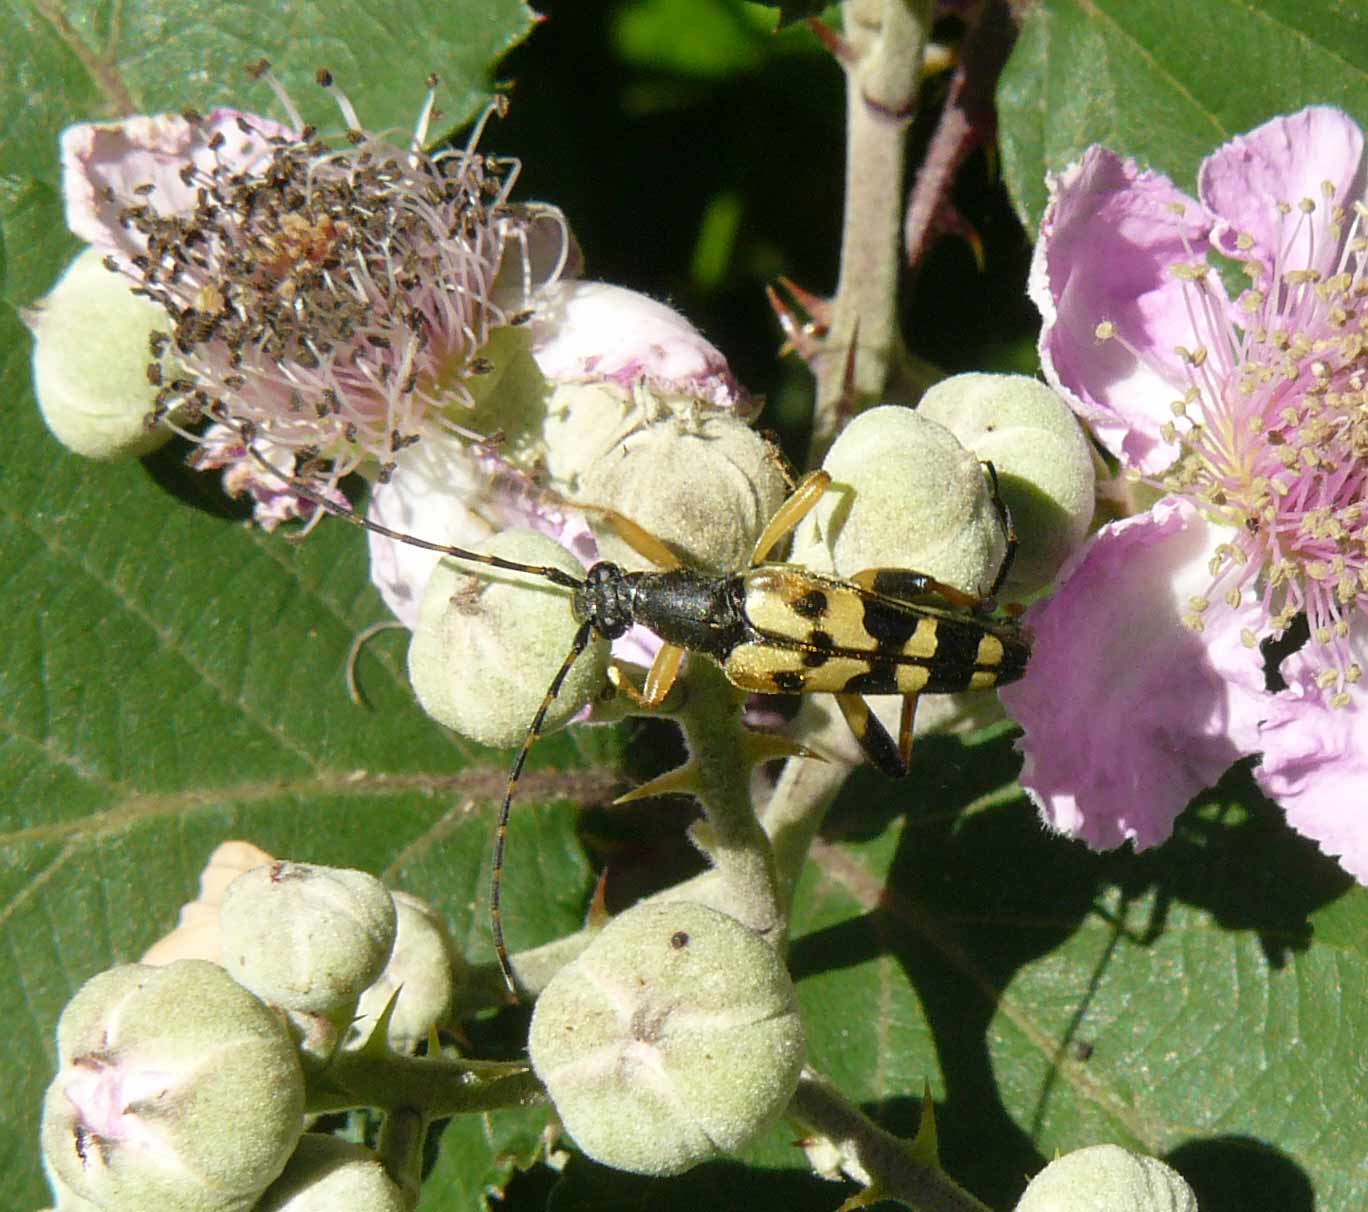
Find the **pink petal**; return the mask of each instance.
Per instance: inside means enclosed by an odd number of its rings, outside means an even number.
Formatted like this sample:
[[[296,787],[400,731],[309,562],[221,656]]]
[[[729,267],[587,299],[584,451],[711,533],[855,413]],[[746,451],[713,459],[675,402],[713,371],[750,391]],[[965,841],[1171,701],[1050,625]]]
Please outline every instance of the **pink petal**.
[[[1131,839],[1140,850],[1168,837],[1175,818],[1195,793],[1214,782],[1232,762],[1258,748],[1257,719],[1263,705],[1260,655],[1239,643],[1240,628],[1257,625],[1258,607],[1211,609],[1201,634],[1181,622],[1192,596],[1204,592],[1210,580],[1207,564],[1213,549],[1230,531],[1209,524],[1187,503],[1166,497],[1147,513],[1108,526],[1077,556],[1054,598],[1029,610],[1024,621],[1034,634],[1034,652],[1024,680],[999,692],[1003,703],[1026,732],[1018,746],[1026,756],[1021,781],[1050,826],[1102,850]]]
[[[598,544],[582,513],[572,510],[561,511],[546,503],[545,495],[494,456],[482,455],[454,440],[431,437],[397,454],[398,466],[388,481],[373,489],[366,517],[399,533],[451,545],[475,548],[498,530],[527,526],[555,539],[587,567],[599,560]],[[393,615],[411,631],[417,624],[423,593],[441,555],[373,532],[368,532],[372,580]],[[648,667],[661,643],[653,633],[638,625],[613,642],[613,658]]]
[[[495,532],[495,519],[490,516],[485,481],[470,450],[459,443],[434,435],[396,455],[397,467],[388,481],[373,488],[366,517],[399,533],[441,543],[466,547],[476,546]],[[393,615],[411,631],[417,624],[420,604],[430,576],[440,559],[440,554],[369,531],[367,535],[372,580]]]
[[[1160,174],[1140,171],[1136,164],[1098,146],[1087,150],[1082,161],[1050,181],[1051,195],[1030,271],[1029,291],[1044,319],[1039,351],[1047,380],[1064,394],[1101,440],[1123,463],[1148,474],[1160,472],[1175,459],[1178,447],[1163,440],[1159,429],[1173,418],[1169,403],[1182,396],[1188,383],[1175,347],[1209,343],[1205,332],[1195,334],[1188,287],[1171,277],[1171,267],[1196,260],[1205,252],[1208,223],[1199,206]],[[1115,324],[1117,339],[1101,341],[1095,331],[1103,320]],[[1226,306],[1224,290],[1212,274],[1211,287],[1222,315]]]
[[[1254,253],[1270,266],[1277,260],[1282,268],[1316,268],[1327,274],[1337,269],[1340,242],[1329,234],[1323,182],[1333,185],[1335,204],[1350,211],[1355,200],[1365,199],[1364,136],[1350,116],[1327,106],[1315,106],[1272,120],[1246,134],[1237,136],[1204,161],[1198,176],[1201,200],[1217,216],[1216,241],[1228,255],[1246,257],[1252,254],[1237,250],[1236,236],[1243,231],[1255,238]],[[1306,198],[1317,204],[1310,220],[1297,207]],[[1277,212],[1278,202],[1293,207],[1286,217]]]
[[[533,323],[533,354],[544,375],[557,382],[611,381],[629,389],[643,380],[658,394],[677,395],[731,409],[748,419],[760,406],[732,376],[724,356],[679,313],[652,298],[626,288],[599,282],[572,281],[561,284],[539,307]]]
[[[268,140],[275,137],[293,138],[291,130],[271,120],[222,108],[195,124],[176,114],[138,116],[114,123],[79,124],[66,129],[60,137],[67,224],[73,233],[97,247],[130,255],[141,250],[142,241],[118,222],[119,211],[138,200],[133,189],[151,183],[155,188],[146,200],[160,212],[169,214],[191,209],[195,202],[195,186],[184,183],[179,173],[190,161],[207,171],[219,162],[249,170],[264,161],[272,152]],[[226,141],[217,151],[209,149],[209,141],[220,132]],[[251,132],[244,132],[240,123],[250,126]]]
[[[1270,698],[1266,721],[1261,730],[1262,762],[1254,771],[1259,785],[1283,808],[1292,827],[1315,841],[1361,883],[1368,884],[1368,692],[1361,683],[1350,687],[1351,704],[1333,709],[1315,683],[1316,672],[1304,658],[1305,649],[1286,660],[1281,668],[1289,689]],[[1359,649],[1368,647],[1368,633],[1357,636]],[[1360,617],[1360,632],[1368,632]]]

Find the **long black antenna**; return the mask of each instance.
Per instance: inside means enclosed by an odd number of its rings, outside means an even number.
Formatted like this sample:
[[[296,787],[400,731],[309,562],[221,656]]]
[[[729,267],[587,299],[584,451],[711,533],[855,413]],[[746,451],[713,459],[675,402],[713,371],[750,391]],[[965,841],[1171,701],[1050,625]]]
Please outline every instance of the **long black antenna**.
[[[407,544],[455,558],[540,577],[569,590],[583,587],[584,581],[553,566],[527,564],[450,545],[433,542],[385,526],[331,500],[297,477],[272,465],[254,445],[255,431],[250,422],[243,422],[217,411],[210,414],[233,429],[242,440],[246,451],[261,468],[324,511],[361,528]],[[516,787],[530,750],[540,735],[547,714],[576,660],[587,647],[594,631],[592,619],[581,623],[564,661],[550,683],[525,736],[511,770],[497,819],[492,862],[489,902],[491,933],[499,969],[510,992],[516,997],[516,986],[504,936],[501,911],[501,892],[507,829]]]
[[[501,888],[507,827],[516,785],[531,748],[539,736],[547,713],[575,662],[588,645],[594,630],[592,620],[586,620],[580,627],[560,668],[553,678],[532,721],[510,772],[496,825],[492,864],[489,905],[492,937],[499,967],[509,991],[516,997],[516,987],[503,932],[501,909]]]
[[[243,441],[245,450],[260,467],[285,484],[294,492],[326,512],[361,528],[409,545],[466,561],[479,563],[505,570],[539,576],[559,586],[573,590],[583,586],[584,581],[555,566],[527,564],[446,544],[431,541],[393,529],[356,513],[353,509],[337,504],[299,478],[272,465],[254,445],[254,428],[250,425],[214,411],[213,417],[235,430]]]

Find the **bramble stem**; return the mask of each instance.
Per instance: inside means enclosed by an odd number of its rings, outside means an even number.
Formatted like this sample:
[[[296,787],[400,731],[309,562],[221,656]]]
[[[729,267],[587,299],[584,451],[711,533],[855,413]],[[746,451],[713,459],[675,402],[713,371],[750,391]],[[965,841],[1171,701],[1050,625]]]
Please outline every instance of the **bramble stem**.
[[[808,465],[818,465],[835,436],[844,410],[880,399],[892,368],[904,355],[896,309],[904,196],[905,132],[915,108],[923,56],[931,18],[931,0],[847,0],[843,5],[844,45],[843,65],[847,79],[847,146],[844,216],[840,267],[828,334],[811,362],[818,386]],[[847,384],[847,354],[855,346],[851,381]]]
[[[386,1116],[378,1134],[377,1153],[387,1173],[400,1189],[410,1212],[417,1207],[420,1195],[423,1146],[428,1119],[422,1112],[410,1107],[393,1108]]]
[[[786,1113],[813,1143],[827,1145],[835,1150],[837,1167],[878,1199],[893,1199],[921,1212],[990,1212],[987,1206],[952,1180],[942,1169],[918,1158],[910,1143],[880,1128],[848,1101],[829,1082],[810,1069],[805,1069]]]
[[[773,848],[778,879],[781,906],[786,922],[791,914],[795,890],[814,838],[828,809],[853,769],[849,762],[836,758],[826,762],[792,759],[786,762],[774,792],[764,810],[762,821]]]
[[[417,1057],[398,1054],[383,1047],[365,1047],[359,1051],[340,1051],[327,1071],[310,1080],[306,1108],[311,1115],[357,1107],[406,1108],[430,1119],[460,1113],[545,1103],[546,1093],[527,1062],[477,1061],[440,1055]]]
[[[705,812],[705,826],[695,827],[694,838],[713,863],[717,878],[712,895],[697,899],[732,916],[774,944],[779,944],[785,933],[778,881],[770,841],[758,819],[750,796],[750,760],[745,748],[740,695],[714,663],[697,659],[689,668],[685,701],[675,717],[684,734],[694,774],[692,790]]]

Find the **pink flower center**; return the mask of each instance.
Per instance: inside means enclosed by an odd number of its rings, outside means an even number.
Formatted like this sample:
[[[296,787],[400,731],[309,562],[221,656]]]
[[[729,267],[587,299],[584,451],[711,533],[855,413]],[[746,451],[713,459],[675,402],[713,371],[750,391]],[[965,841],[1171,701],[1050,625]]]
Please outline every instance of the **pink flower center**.
[[[1256,256],[1238,263],[1251,284],[1232,310],[1208,283],[1214,267],[1203,257],[1172,270],[1185,283],[1197,344],[1178,351],[1186,372],[1186,390],[1162,436],[1182,446],[1182,455],[1161,481],[1163,489],[1192,499],[1210,518],[1235,528],[1235,536],[1218,548],[1211,562],[1212,590],[1190,602],[1189,625],[1200,630],[1202,616],[1217,595],[1235,608],[1248,590],[1258,595],[1272,633],[1279,633],[1304,612],[1322,667],[1318,682],[1337,706],[1348,702],[1346,688],[1363,674],[1349,642],[1353,617],[1368,605],[1368,511],[1364,499],[1368,473],[1368,244],[1368,208],[1358,201],[1350,218],[1327,182],[1320,199],[1278,204],[1280,243],[1271,265]],[[1332,268],[1326,270],[1292,263],[1291,249]],[[1242,233],[1236,243],[1243,252],[1254,248],[1253,238]],[[1243,641],[1252,647],[1261,638],[1247,631]],[[1326,249],[1339,250],[1337,260],[1325,257]]]
[[[267,136],[239,117],[243,132],[271,143],[272,152],[258,168],[242,172],[218,132],[207,144],[216,157],[208,169],[187,161],[180,179],[196,193],[193,208],[161,212],[153,184],[136,187],[119,221],[145,238],[146,253],[131,259],[140,292],[161,304],[174,321],[170,342],[183,369],[162,385],[155,420],[178,408],[178,417],[214,416],[242,436],[294,454],[329,484],[369,459],[386,478],[398,451],[418,440],[426,422],[469,437],[450,411],[472,403],[467,381],[490,369],[478,352],[494,326],[515,320],[494,301],[494,284],[511,230],[503,208],[517,166],[465,149],[426,154],[418,148],[431,101],[413,146],[404,150],[356,126],[351,105],[337,93],[350,128],[335,147],[305,125],[295,137]],[[159,336],[151,353],[159,358],[169,341]],[[161,383],[155,363],[148,374]]]

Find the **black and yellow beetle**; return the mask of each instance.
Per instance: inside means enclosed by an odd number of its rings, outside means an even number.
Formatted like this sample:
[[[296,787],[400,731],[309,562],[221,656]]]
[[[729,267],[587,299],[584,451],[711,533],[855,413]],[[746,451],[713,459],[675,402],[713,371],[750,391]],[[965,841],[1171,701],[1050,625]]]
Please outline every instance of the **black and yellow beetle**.
[[[615,511],[586,506],[659,571],[627,571],[608,561],[597,562],[580,579],[556,567],[524,563],[413,537],[362,517],[321,496],[293,477],[285,477],[294,489],[326,511],[389,538],[464,561],[535,576],[571,591],[571,608],[579,629],[530,723],[508,777],[496,827],[490,894],[491,927],[498,962],[510,989],[515,987],[502,931],[500,892],[507,825],[518,778],[571,667],[596,635],[611,642],[636,624],[645,626],[663,641],[640,690],[619,673],[614,683],[644,708],[662,706],[689,651],[715,659],[730,682],[743,690],[767,694],[833,693],[860,747],[874,766],[893,777],[907,775],[911,750],[913,715],[918,695],[987,689],[1016,680],[1025,671],[1030,644],[1012,620],[989,617],[993,597],[1008,571],[1015,537],[991,465],[985,465],[1008,540],[1008,551],[988,597],[981,599],[914,570],[871,568],[844,580],[769,559],[775,549],[816,505],[832,481],[824,470],[809,473],[771,519],[755,544],[747,570],[721,575],[686,569],[662,540]],[[902,721],[896,742],[863,700],[865,695],[903,695]],[[262,467],[270,467],[254,449],[249,428],[241,434]]]

